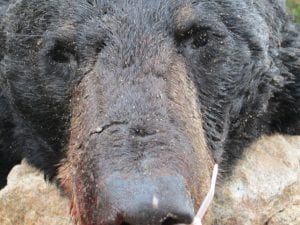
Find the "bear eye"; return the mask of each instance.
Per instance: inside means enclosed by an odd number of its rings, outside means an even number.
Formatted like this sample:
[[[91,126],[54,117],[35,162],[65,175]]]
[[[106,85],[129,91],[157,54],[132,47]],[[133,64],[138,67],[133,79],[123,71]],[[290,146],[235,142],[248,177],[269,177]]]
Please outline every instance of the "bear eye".
[[[197,49],[201,47],[203,47],[209,43],[210,36],[208,28],[201,28],[194,26],[189,29],[185,31],[181,32],[180,32],[176,35],[176,39],[177,43],[181,46],[189,46],[193,49]]]
[[[49,55],[51,59],[55,62],[60,63],[69,63],[71,58],[75,53],[75,51],[72,45],[70,44],[59,41],[57,41],[52,49],[50,50]]]
[[[97,41],[94,45],[95,52],[97,53],[97,54],[101,52],[102,50],[106,45],[107,44],[103,41],[105,40],[100,40],[102,41]]]
[[[207,31],[206,30],[202,30],[197,32],[193,35],[192,43],[191,41],[191,46],[194,50],[195,49],[205,46],[207,43],[208,45],[209,40],[209,36]]]

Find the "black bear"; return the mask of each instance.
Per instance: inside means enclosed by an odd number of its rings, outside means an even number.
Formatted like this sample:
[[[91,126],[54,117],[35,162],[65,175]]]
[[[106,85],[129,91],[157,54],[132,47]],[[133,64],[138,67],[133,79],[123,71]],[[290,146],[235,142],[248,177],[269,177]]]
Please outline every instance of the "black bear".
[[[25,157],[30,164],[43,171],[46,178],[57,183],[71,199],[71,212],[79,225],[136,225],[140,224],[157,225],[188,224],[192,222],[194,211],[200,204],[208,188],[213,163],[219,163],[225,172],[229,172],[236,159],[240,157],[244,148],[261,135],[275,133],[300,134],[300,44],[299,33],[291,21],[282,0],[196,0],[192,1],[176,0],[168,1],[146,0],[1,0],[0,8],[0,187],[5,186],[7,173]]]

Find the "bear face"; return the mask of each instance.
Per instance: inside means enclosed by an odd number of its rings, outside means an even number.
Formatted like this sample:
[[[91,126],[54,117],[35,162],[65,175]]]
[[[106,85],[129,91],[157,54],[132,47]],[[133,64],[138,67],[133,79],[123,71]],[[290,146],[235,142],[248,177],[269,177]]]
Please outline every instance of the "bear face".
[[[0,156],[3,163],[0,176],[3,186],[9,169],[23,158],[45,172],[46,177],[60,180],[60,184],[72,200],[72,213],[80,225],[99,224],[167,224],[190,223],[193,216],[193,210],[200,204],[208,187],[211,168],[214,162],[220,163],[225,171],[231,167],[247,145],[261,135],[276,132],[299,134],[300,129],[299,122],[299,39],[298,34],[280,2],[259,1],[251,3],[244,1],[145,1],[62,1],[20,0],[3,4],[0,35],[1,44],[0,91]],[[150,207],[155,196],[161,200],[161,210],[157,211]]]

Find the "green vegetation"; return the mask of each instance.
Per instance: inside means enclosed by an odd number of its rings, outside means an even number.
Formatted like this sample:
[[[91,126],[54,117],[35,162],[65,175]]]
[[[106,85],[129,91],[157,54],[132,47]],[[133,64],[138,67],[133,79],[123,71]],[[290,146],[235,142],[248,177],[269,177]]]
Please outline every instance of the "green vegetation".
[[[300,0],[287,0],[287,4],[291,11],[295,17],[295,21],[299,24],[300,24]]]

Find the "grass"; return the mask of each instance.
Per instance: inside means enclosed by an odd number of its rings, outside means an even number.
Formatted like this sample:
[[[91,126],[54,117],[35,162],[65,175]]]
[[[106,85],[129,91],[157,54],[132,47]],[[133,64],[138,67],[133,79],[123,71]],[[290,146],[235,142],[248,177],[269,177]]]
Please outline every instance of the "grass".
[[[296,24],[297,22],[300,26],[300,0],[287,0],[287,5],[294,16],[295,18]]]

